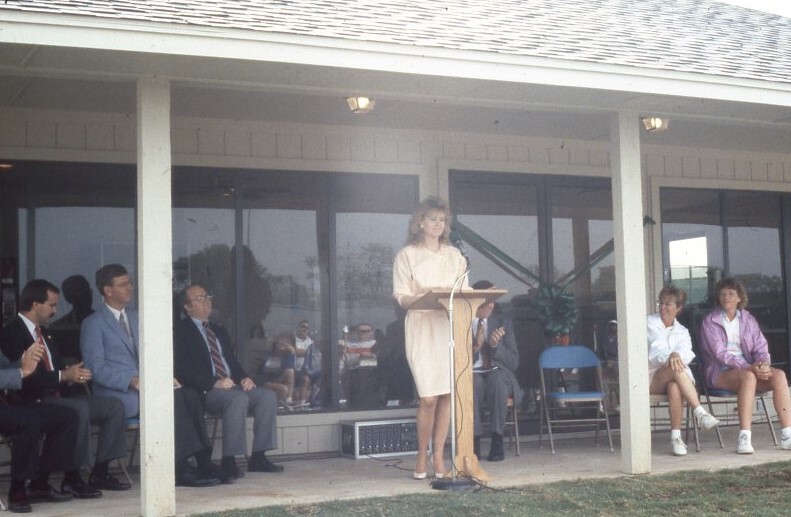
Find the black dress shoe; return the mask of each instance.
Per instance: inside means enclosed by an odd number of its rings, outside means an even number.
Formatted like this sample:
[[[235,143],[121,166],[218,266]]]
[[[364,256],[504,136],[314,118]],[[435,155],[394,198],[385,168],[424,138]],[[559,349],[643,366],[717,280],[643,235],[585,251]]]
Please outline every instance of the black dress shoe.
[[[73,482],[68,482],[64,480],[61,486],[61,493],[71,494],[74,498],[81,499],[90,499],[102,497],[102,492],[97,488],[91,484],[87,484],[80,479],[80,480]]]
[[[183,487],[193,487],[200,488],[214,486],[220,483],[219,478],[209,477],[205,477],[199,474],[195,471],[191,469],[186,469],[186,470],[176,475],[176,486]]]
[[[122,491],[129,490],[131,487],[130,483],[124,482],[109,474],[102,476],[91,474],[89,481],[90,485],[102,490],[115,491]]]
[[[33,510],[24,491],[18,491],[16,492],[9,493],[8,511],[15,513],[29,513]]]
[[[214,478],[219,480],[221,484],[232,484],[235,479],[234,475],[227,472],[225,470],[213,463],[210,463],[209,465],[199,468],[200,476],[202,478],[209,479]]]
[[[490,449],[488,457],[488,461],[495,462],[504,460],[504,451],[502,442],[497,443],[493,441]]]
[[[40,502],[63,502],[70,501],[73,496],[69,493],[64,493],[56,491],[51,485],[47,485],[44,487],[38,487],[28,486],[27,496],[29,503]]]
[[[488,461],[496,462],[497,461],[504,461],[503,436],[500,434],[492,432],[491,436],[491,445],[488,458]]]
[[[220,468],[224,471],[225,475],[229,476],[233,476],[234,479],[238,479],[244,477],[244,471],[240,470],[237,465],[234,457],[229,456],[221,458]]]
[[[251,458],[248,467],[248,471],[253,472],[261,472],[278,473],[284,471],[284,467],[280,465],[275,464],[268,459],[269,458],[263,457]]]

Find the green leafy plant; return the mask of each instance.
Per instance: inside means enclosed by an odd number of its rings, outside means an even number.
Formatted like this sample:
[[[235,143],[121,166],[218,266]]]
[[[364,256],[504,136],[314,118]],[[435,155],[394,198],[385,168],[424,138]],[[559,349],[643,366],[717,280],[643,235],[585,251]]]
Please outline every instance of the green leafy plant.
[[[535,308],[538,318],[544,323],[544,329],[547,334],[552,336],[565,335],[569,334],[572,328],[576,325],[578,317],[578,311],[576,307],[573,295],[568,293],[560,286],[553,284],[547,284],[539,287],[537,295],[533,301],[533,307]]]

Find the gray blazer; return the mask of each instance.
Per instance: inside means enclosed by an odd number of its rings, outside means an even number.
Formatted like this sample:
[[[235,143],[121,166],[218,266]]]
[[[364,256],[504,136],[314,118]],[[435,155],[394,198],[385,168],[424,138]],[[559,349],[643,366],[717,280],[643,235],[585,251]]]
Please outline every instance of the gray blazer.
[[[123,402],[127,418],[139,415],[139,393],[129,387],[131,379],[139,373],[138,316],[136,312],[128,310],[126,312],[130,329],[133,335],[131,339],[106,305],[102,304],[96,312],[84,320],[81,327],[80,346],[85,367],[91,370],[93,376],[92,383],[94,395],[117,397]]]
[[[501,326],[505,329],[505,333],[498,346],[491,350],[491,363],[508,372],[508,378],[514,397],[514,401],[517,406],[521,403],[524,393],[519,385],[515,375],[516,370],[519,365],[519,353],[512,324],[509,318],[504,317],[502,314],[492,313],[487,320],[487,342],[492,332]]]

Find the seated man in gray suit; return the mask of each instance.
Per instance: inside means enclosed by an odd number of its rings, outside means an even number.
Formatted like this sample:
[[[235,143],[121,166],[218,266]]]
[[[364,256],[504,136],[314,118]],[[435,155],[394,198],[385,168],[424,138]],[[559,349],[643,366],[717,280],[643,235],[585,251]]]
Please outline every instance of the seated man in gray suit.
[[[192,387],[205,395],[206,408],[209,413],[222,415],[223,447],[221,466],[225,473],[237,477],[242,475],[235,463],[235,456],[247,455],[246,422],[248,411],[254,416],[254,436],[248,470],[252,472],[281,472],[284,467],[272,463],[265,455],[265,451],[277,448],[277,427],[276,423],[277,397],[274,391],[256,385],[243,369],[232,350],[233,345],[226,329],[208,321],[212,311],[211,297],[201,285],[193,284],[184,289],[179,295],[179,305],[183,310],[186,317],[176,324],[174,335],[174,367],[178,378],[188,387]]]
[[[85,365],[93,371],[93,386],[96,394],[117,398],[123,402],[127,418],[137,417],[139,413],[139,367],[138,319],[137,314],[127,308],[132,298],[133,286],[126,269],[122,265],[110,264],[99,269],[96,274],[96,287],[105,300],[102,306],[82,322],[80,346]],[[180,486],[203,487],[215,485],[220,482],[231,482],[211,460],[211,443],[206,431],[204,409],[198,393],[191,389],[183,388],[174,378],[174,423],[176,467],[176,484]],[[191,455],[195,457],[198,467],[197,473],[188,466],[188,459]]]
[[[488,407],[490,412],[491,444],[488,461],[500,461],[504,460],[503,443],[503,434],[507,412],[507,398],[512,395],[516,406],[521,403],[523,392],[516,379],[515,372],[519,364],[519,355],[511,321],[498,313],[494,313],[494,301],[482,305],[478,308],[472,324],[473,342],[474,446],[474,453],[480,457],[480,438],[482,433],[481,412],[483,406]],[[488,289],[494,287],[491,282],[483,280],[472,285],[473,289]]]
[[[10,484],[8,502],[8,510],[13,513],[28,513],[32,511],[31,500],[36,500],[36,488],[30,488],[33,493],[29,495],[25,485],[26,480],[39,476],[42,471],[47,472],[51,470],[68,470],[74,467],[75,462],[74,455],[69,453],[74,450],[77,433],[77,414],[70,408],[43,403],[30,407],[14,407],[7,405],[4,396],[0,391],[0,434],[11,438]],[[0,352],[0,390],[19,390],[22,386],[22,380],[30,376],[36,369],[46,349],[42,343],[35,343],[24,351],[17,364],[14,365]],[[53,502],[65,501],[71,499],[70,494],[61,494],[48,487],[45,492],[46,497],[37,499]],[[47,436],[42,446],[41,439],[42,435]],[[41,447],[41,461],[39,461],[39,451]]]

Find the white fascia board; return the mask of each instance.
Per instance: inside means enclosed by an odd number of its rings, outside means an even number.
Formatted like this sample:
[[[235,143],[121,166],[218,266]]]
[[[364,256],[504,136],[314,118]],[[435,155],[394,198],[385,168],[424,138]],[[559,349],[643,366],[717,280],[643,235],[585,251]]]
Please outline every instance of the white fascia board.
[[[445,49],[314,36],[304,36],[258,31],[103,19],[64,15],[36,14],[0,11],[0,43],[8,43],[148,53],[176,56],[184,56],[322,66],[350,69],[508,82],[566,87],[580,87],[610,91],[710,99],[791,107],[791,82],[786,83],[626,66],[553,59],[482,51]]]

